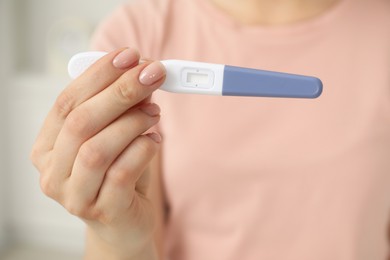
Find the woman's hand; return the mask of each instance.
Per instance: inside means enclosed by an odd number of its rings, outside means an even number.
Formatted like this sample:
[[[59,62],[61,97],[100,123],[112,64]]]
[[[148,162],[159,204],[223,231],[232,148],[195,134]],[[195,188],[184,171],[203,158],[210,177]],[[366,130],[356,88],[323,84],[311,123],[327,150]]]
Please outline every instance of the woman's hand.
[[[40,173],[40,184],[44,193],[64,206],[70,213],[83,219],[88,224],[88,236],[93,243],[112,257],[127,258],[136,257],[152,239],[153,227],[153,218],[152,207],[145,195],[148,184],[145,169],[158,150],[161,138],[158,133],[142,134],[159,121],[159,107],[155,104],[149,104],[149,96],[164,82],[165,70],[160,62],[148,62],[138,65],[139,55],[137,51],[130,49],[121,49],[106,55],[73,82],[61,93],[47,117],[31,153],[31,159]]]

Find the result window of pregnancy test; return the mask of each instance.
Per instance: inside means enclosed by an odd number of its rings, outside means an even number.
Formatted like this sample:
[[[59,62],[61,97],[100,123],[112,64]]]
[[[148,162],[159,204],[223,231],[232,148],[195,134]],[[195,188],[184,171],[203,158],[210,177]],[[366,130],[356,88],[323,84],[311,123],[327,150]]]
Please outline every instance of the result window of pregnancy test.
[[[214,72],[208,69],[194,68],[185,68],[184,70],[183,68],[181,79],[182,77],[182,82],[185,87],[198,88],[212,88],[214,83]]]
[[[196,84],[205,84],[209,83],[209,75],[204,73],[193,73],[189,72],[187,75],[187,83]]]

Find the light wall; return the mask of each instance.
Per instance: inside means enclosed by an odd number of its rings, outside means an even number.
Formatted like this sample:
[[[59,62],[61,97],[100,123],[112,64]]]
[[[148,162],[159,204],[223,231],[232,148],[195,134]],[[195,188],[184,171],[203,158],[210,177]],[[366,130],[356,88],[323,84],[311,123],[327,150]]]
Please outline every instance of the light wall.
[[[14,22],[18,25],[16,46],[18,46],[17,65],[20,70],[26,70],[34,72],[40,72],[48,68],[50,61],[47,56],[51,48],[56,48],[63,51],[71,51],[80,47],[81,33],[87,33],[92,31],[96,24],[114,8],[119,4],[127,0],[102,0],[98,1],[94,0],[65,0],[13,0],[17,8],[17,13]]]
[[[4,102],[6,94],[6,75],[10,72],[10,68],[13,66],[13,62],[11,58],[11,54],[13,51],[12,45],[10,40],[13,36],[11,18],[13,10],[12,0],[2,0],[0,3],[0,32],[2,33],[2,37],[0,37],[0,57],[2,58],[2,62],[0,62],[0,115],[1,122],[0,129],[0,147],[6,147],[5,139],[6,132],[4,127],[7,120],[5,111],[6,107]],[[6,149],[0,149],[0,253],[7,246],[6,231],[6,213],[7,209],[5,207],[6,199],[6,194],[5,190],[6,184],[5,180],[6,168]]]
[[[58,250],[75,252],[75,255],[81,255],[84,241],[84,226],[81,221],[67,213],[60,205],[44,196],[39,187],[39,175],[29,160],[29,152],[36,136],[47,113],[56,97],[69,81],[66,72],[66,64],[70,55],[87,49],[89,37],[97,23],[117,5],[125,0],[104,0],[100,1],[86,0],[81,1],[77,0],[58,1],[48,0],[0,0],[0,58],[0,131],[0,252],[12,244],[23,244]]]

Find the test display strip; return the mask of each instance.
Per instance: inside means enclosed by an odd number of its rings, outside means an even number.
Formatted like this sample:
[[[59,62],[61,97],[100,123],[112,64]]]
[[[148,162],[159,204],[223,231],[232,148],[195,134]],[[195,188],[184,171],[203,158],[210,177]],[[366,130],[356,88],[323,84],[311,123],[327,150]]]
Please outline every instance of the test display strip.
[[[321,95],[323,86],[321,80],[315,77],[247,68],[226,65],[180,60],[163,60],[162,63],[166,69],[167,73],[166,79],[160,89],[165,91],[179,93],[233,96],[268,97],[301,98],[316,98]],[[79,75],[91,65],[107,53],[103,52],[85,52],[74,55],[68,65],[69,74],[73,79]]]

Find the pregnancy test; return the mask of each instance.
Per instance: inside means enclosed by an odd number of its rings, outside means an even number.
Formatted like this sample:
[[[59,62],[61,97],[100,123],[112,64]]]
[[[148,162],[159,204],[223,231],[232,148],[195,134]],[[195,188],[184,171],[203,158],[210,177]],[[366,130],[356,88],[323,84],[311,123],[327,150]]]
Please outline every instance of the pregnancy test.
[[[315,77],[247,68],[226,65],[180,60],[164,60],[160,62],[165,66],[167,72],[166,79],[160,88],[162,90],[177,93],[200,94],[230,96],[274,97],[295,98],[316,98],[320,96],[322,92],[322,84],[321,80]],[[68,67],[69,75],[73,78],[77,77],[96,61],[108,53],[102,52],[84,52],[74,55],[69,62]]]

